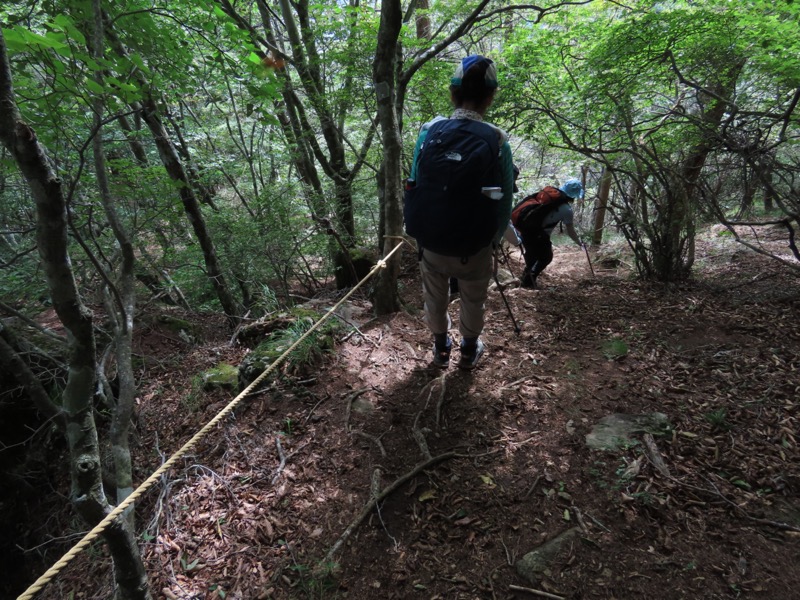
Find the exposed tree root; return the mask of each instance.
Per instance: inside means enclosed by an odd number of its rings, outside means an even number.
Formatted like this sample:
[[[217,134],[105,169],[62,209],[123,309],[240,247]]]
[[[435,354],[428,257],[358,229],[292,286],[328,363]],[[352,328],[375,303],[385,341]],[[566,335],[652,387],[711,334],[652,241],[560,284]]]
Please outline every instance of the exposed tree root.
[[[336,553],[340,550],[342,546],[352,534],[369,515],[379,502],[383,500],[409,480],[430,467],[444,461],[459,456],[454,452],[448,452],[428,459],[418,465],[413,469],[400,477],[378,493],[373,489],[370,498],[356,518],[348,526],[337,540],[331,547],[327,553],[325,558],[324,563],[330,563]]]

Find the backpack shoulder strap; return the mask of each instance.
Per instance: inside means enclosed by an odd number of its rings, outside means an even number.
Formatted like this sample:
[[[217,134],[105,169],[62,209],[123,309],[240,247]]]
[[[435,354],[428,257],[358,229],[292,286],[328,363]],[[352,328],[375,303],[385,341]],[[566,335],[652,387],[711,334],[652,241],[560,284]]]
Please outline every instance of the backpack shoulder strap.
[[[425,142],[430,138],[431,132],[442,127],[446,123],[451,120],[446,117],[438,117],[431,121],[424,123],[420,129],[417,138],[424,132],[426,135],[420,146],[415,160],[415,164],[412,164],[412,171],[415,171],[414,167],[417,167],[425,146]]]

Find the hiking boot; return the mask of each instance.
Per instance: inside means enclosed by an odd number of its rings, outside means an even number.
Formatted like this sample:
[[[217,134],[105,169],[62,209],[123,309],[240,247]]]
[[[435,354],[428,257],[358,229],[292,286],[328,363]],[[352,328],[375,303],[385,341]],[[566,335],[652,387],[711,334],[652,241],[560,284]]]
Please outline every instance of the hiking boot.
[[[458,365],[459,368],[469,370],[474,369],[479,361],[484,352],[485,347],[482,341],[478,339],[472,348],[466,348],[462,342],[460,349],[461,355]]]
[[[532,275],[530,271],[526,270],[522,276],[519,283],[520,287],[530,289],[537,289],[536,277]]]
[[[433,352],[433,365],[439,368],[447,368],[449,365],[452,344],[450,340],[448,340],[447,346],[442,349],[434,343]]]

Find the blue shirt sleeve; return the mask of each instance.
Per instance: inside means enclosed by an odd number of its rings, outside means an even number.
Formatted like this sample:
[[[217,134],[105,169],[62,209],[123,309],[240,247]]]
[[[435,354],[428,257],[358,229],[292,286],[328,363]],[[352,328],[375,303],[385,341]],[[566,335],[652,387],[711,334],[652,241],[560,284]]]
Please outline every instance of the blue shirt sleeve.
[[[418,156],[422,145],[427,135],[427,129],[422,129],[419,134],[414,149],[411,170],[409,178],[413,180],[417,179],[416,178]]]
[[[546,216],[542,222],[542,227],[549,235],[561,221],[564,225],[572,225],[574,221],[574,214],[572,206],[568,203],[564,203],[556,209],[552,211]]]

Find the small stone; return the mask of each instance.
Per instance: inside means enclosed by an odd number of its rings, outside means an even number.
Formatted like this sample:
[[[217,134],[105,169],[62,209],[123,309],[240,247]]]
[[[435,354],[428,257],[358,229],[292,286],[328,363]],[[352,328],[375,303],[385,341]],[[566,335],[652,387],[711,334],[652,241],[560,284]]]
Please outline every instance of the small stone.
[[[604,417],[598,422],[590,433],[586,435],[586,443],[590,448],[598,450],[616,450],[634,442],[634,435],[641,433],[650,433],[654,435],[665,433],[671,429],[671,425],[666,414],[655,412],[646,414],[614,414]]]
[[[524,555],[515,565],[518,574],[532,584],[538,583],[542,576],[546,574],[552,561],[555,559],[563,547],[571,543],[580,532],[580,528],[574,527],[565,531],[558,536],[545,543],[536,549]]]

